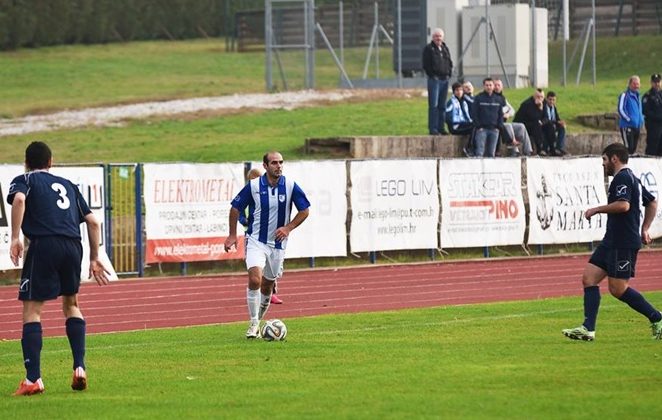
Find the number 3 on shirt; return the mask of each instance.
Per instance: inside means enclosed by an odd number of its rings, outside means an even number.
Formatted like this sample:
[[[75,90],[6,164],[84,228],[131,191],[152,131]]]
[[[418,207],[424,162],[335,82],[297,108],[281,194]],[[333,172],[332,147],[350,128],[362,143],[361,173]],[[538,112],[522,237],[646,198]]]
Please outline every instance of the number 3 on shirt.
[[[60,198],[56,204],[60,209],[65,210],[70,207],[70,201],[68,197],[67,198],[67,193],[66,189],[62,184],[58,183],[53,183],[51,186],[52,189],[57,192]]]

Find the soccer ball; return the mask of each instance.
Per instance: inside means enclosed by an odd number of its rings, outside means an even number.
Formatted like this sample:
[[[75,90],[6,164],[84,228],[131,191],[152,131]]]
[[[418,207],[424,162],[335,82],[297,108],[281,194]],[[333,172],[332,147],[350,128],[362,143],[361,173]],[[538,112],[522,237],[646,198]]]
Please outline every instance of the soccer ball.
[[[286,339],[287,333],[287,328],[285,324],[280,320],[276,319],[272,319],[266,321],[262,327],[261,334],[262,338],[267,341],[281,341]]]

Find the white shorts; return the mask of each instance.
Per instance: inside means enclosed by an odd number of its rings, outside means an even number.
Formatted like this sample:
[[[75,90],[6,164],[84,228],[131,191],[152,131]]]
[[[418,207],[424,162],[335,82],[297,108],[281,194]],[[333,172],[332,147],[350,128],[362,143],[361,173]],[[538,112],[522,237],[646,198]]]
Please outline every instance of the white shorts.
[[[263,269],[263,275],[266,279],[274,281],[282,276],[285,251],[281,249],[272,248],[266,244],[260,242],[249,236],[246,243],[246,263],[247,269],[254,267],[259,267]]]

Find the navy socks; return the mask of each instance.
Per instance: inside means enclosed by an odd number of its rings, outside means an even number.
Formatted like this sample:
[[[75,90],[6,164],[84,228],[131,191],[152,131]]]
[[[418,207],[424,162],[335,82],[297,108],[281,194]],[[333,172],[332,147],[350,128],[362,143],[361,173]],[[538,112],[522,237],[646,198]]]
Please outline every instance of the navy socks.
[[[40,322],[23,323],[23,327],[21,343],[23,352],[24,362],[26,370],[26,378],[32,382],[36,382],[41,377],[40,370],[40,354],[42,347],[42,327]]]
[[[629,286],[620,298],[618,299],[627,304],[633,309],[649,319],[650,323],[661,321],[662,316],[639,292]]]
[[[585,319],[583,325],[589,331],[595,331],[595,327],[600,304],[601,297],[600,292],[599,286],[592,286],[584,288],[584,311]]]
[[[78,367],[85,369],[84,359],[85,353],[85,345],[86,323],[84,319],[71,317],[66,320],[66,332],[72,352],[73,358],[73,367],[74,371]]]

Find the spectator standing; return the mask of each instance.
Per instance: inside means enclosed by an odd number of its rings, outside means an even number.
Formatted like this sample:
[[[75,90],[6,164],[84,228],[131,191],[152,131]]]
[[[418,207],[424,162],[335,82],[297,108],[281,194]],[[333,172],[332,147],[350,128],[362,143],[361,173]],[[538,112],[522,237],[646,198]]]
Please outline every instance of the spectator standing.
[[[473,130],[473,122],[470,115],[469,105],[467,101],[464,100],[464,92],[461,83],[457,82],[452,85],[453,94],[452,94],[446,105],[446,121],[451,134],[460,135],[470,135]]]
[[[632,75],[628,82],[628,88],[618,96],[618,100],[619,128],[622,140],[624,144],[627,148],[630,155],[634,154],[636,151],[643,121],[642,105],[640,99],[639,93],[640,85],[640,76]]]
[[[531,139],[536,149],[536,153],[540,156],[547,156],[547,147],[545,143],[545,138],[542,130],[542,126],[544,102],[544,93],[542,89],[536,89],[531,97],[522,102],[515,115],[514,122],[518,122],[524,124]]]
[[[499,131],[503,126],[503,111],[500,98],[494,94],[494,81],[490,78],[485,78],[483,82],[484,91],[475,97],[471,112],[475,127],[474,140],[475,156],[480,157],[494,157],[499,137]]]
[[[437,28],[432,31],[432,41],[424,47],[422,55],[422,62],[423,68],[427,76],[428,104],[428,129],[430,135],[448,134],[444,128],[446,99],[448,94],[449,80],[452,73],[453,64],[451,58],[450,51],[444,42],[444,30]]]
[[[642,98],[642,109],[645,120],[645,124],[647,135],[646,142],[646,149],[645,154],[652,155],[662,156],[662,93],[661,84],[662,76],[658,73],[651,75],[651,89],[644,94]]]
[[[566,125],[559,115],[556,104],[557,97],[555,92],[549,91],[546,96],[543,112],[543,124],[542,126],[548,148],[548,154],[555,155],[559,155],[563,156],[568,154],[565,148]]]

